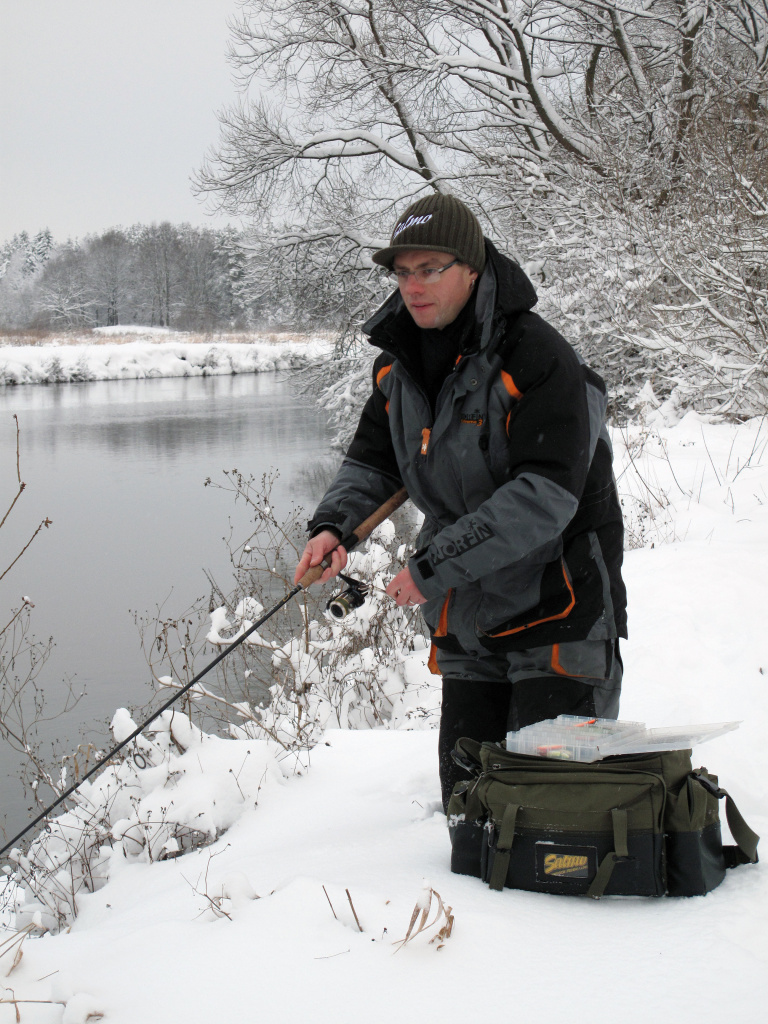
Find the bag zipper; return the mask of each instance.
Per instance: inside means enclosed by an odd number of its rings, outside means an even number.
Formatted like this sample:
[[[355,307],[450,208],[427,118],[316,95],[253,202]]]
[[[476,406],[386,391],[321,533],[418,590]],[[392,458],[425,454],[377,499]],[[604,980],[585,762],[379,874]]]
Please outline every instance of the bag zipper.
[[[497,764],[491,766],[477,777],[472,787],[474,791],[482,781],[489,778],[496,778],[500,782],[495,773],[504,773],[518,771],[529,772],[542,770],[534,765],[525,765],[513,767]],[[664,828],[664,823],[668,790],[663,777],[655,773],[629,768],[623,768],[622,770],[637,775],[644,776],[661,784],[662,792],[662,803],[660,811],[660,827],[662,835],[666,835]],[[490,822],[489,809],[483,805],[482,801],[478,795],[478,800],[486,813],[486,820]],[[557,772],[553,774],[553,784],[555,784]],[[573,762],[569,762],[568,767],[572,766]],[[492,827],[496,828],[495,822]]]

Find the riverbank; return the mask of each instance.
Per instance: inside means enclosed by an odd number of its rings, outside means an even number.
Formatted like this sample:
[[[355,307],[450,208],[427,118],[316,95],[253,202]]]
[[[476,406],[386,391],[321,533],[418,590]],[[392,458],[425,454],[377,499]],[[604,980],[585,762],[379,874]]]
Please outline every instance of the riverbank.
[[[163,329],[119,326],[72,334],[52,335],[30,344],[19,344],[14,340],[0,338],[0,386],[31,384],[78,383],[88,381],[241,374],[301,369],[330,354],[332,342],[327,335],[304,335],[245,333],[210,335],[177,332]]]
[[[193,828],[221,828],[217,841],[170,860],[151,861],[144,842],[128,843],[133,804],[114,808],[104,848],[104,872],[93,893],[80,893],[72,928],[42,940],[4,930],[6,986],[20,1002],[21,1018],[41,1024],[84,1024],[91,1014],[111,1023],[270,1019],[288,1023],[464,1019],[485,1007],[519,1017],[610,1024],[618,1014],[627,1023],[672,1018],[687,1024],[718,1024],[737,1011],[747,1019],[760,1019],[767,998],[764,933],[768,880],[764,865],[736,868],[710,895],[686,899],[584,899],[507,890],[496,894],[474,878],[450,874],[448,836],[438,803],[435,716],[421,716],[426,650],[415,650],[404,659],[403,714],[391,729],[328,729],[299,774],[284,753],[264,740],[226,739],[179,732],[183,754],[165,737],[165,764],[135,771],[150,824],[177,814]],[[768,601],[768,471],[765,421],[713,426],[691,414],[673,428],[615,430],[616,472],[630,538],[624,569],[630,598],[630,640],[622,644],[626,672],[621,717],[658,726],[741,720],[739,729],[694,749],[694,761],[717,773],[751,826],[765,835],[768,786],[759,766],[768,708],[765,608]],[[452,935],[429,943],[447,921],[432,901],[431,927],[400,949],[415,903],[426,908],[431,888],[442,896],[454,919]],[[34,906],[18,919],[35,931]],[[115,718],[116,734],[127,724],[123,713]]]

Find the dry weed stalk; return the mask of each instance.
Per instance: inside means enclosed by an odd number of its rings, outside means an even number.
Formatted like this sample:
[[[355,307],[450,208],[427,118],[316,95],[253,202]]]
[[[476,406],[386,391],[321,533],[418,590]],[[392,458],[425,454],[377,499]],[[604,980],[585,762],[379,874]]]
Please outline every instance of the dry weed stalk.
[[[193,885],[182,873],[182,876],[195,894],[202,897],[207,901],[207,905],[200,912],[199,917],[209,911],[217,918],[225,917],[230,921],[234,920],[231,913],[232,899],[226,883],[220,883],[220,892],[213,895],[210,894],[209,872],[212,860],[227,850],[230,844],[228,844],[216,853],[209,853],[204,875],[197,878],[197,884]],[[258,894],[253,893],[250,898],[255,900],[260,898]],[[199,888],[202,876],[204,884]]]
[[[19,1007],[26,1004],[39,1004],[65,1006],[66,1004],[56,1000],[15,999],[15,994],[11,988],[4,990],[10,994],[11,998],[0,997],[0,1005],[13,1005],[15,1012],[15,1019],[17,1024],[21,1024],[21,1013]],[[103,1014],[92,1014],[86,1019],[91,1020],[99,1020],[103,1018]]]
[[[437,942],[437,949],[441,949],[445,941],[451,936],[454,922],[452,907],[445,905],[440,895],[430,886],[427,892],[415,905],[405,937],[395,943],[397,952],[418,935],[435,926],[439,921],[443,921],[442,925],[434,936],[429,940],[430,944]],[[435,917],[430,923],[428,920],[434,898],[437,905]]]
[[[363,932],[357,913],[355,909],[349,889],[345,889],[346,894],[356,923],[358,927],[359,932]]]
[[[5,977],[9,977],[10,975],[20,963],[23,956],[23,944],[30,932],[34,930],[34,925],[30,924],[23,928],[17,930],[0,944],[0,962],[7,955],[13,952],[13,956],[11,964],[5,972]]]

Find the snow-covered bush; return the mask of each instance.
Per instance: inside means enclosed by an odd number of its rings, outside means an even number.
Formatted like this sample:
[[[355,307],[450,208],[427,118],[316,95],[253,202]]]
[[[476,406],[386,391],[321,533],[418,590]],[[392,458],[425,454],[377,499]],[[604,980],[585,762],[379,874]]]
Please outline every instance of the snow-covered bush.
[[[364,606],[340,621],[312,615],[329,597],[324,591],[320,602],[311,594],[278,624],[251,635],[225,663],[214,684],[197,683],[174,710],[167,710],[98,775],[77,789],[69,809],[53,820],[25,854],[15,849],[10,857],[15,867],[5,893],[12,898],[17,926],[56,931],[77,916],[79,896],[99,889],[124,862],[165,860],[214,841],[247,807],[257,804],[260,787],[306,769],[308,753],[329,729],[430,728],[438,724],[439,691],[427,666],[428,644],[414,609],[400,609],[384,595],[384,588],[407,554],[407,544],[388,520],[350,560],[347,573],[369,588]],[[238,498],[248,501],[256,515],[256,533],[234,553],[237,564],[235,593],[216,608],[157,624],[148,646],[163,656],[152,665],[164,698],[201,671],[192,654],[202,636],[214,651],[231,643],[263,614],[265,602],[273,603],[275,579],[296,554],[296,521],[278,522],[266,495],[238,474],[228,474]],[[137,726],[127,710],[119,710],[111,723],[115,741],[123,742]],[[268,553],[267,585],[254,597],[254,559]],[[69,782],[64,771],[61,789]]]
[[[288,752],[311,748],[328,728],[352,729],[379,726],[402,728],[436,725],[438,700],[434,679],[426,666],[428,643],[414,609],[399,608],[384,595],[384,588],[395,573],[393,563],[404,548],[391,521],[380,526],[361,553],[353,553],[347,573],[369,588],[365,604],[344,619],[311,619],[303,632],[282,643],[253,634],[246,643],[270,651],[272,679],[267,700],[260,706],[245,700],[235,706],[239,721],[230,725],[229,730],[234,737],[269,736]],[[230,619],[222,607],[211,614],[215,628],[208,636],[210,642],[226,644],[251,625],[264,609],[242,601]]]
[[[51,821],[47,829],[34,840],[26,854],[14,849],[9,858],[14,866],[6,892],[12,895],[17,929],[31,925],[39,931],[57,931],[77,916],[80,896],[100,889],[119,866],[132,861],[151,862],[173,857],[213,841],[239,817],[244,807],[254,807],[264,784],[284,778],[272,744],[258,739],[225,740],[204,733],[179,711],[167,711],[93,780],[84,782],[72,797],[72,807]],[[126,738],[137,725],[123,708],[115,714],[110,728],[117,743]]]
[[[708,539],[724,508],[733,516],[738,504],[742,523],[749,523],[752,515],[759,517],[766,500],[764,485],[766,458],[768,451],[768,417],[751,419],[748,423],[724,425],[718,432],[710,431],[707,419],[695,413],[683,413],[673,399],[660,404],[647,388],[640,420],[613,431],[614,467],[625,526],[625,549],[651,548],[692,539]],[[707,436],[717,439],[717,449],[709,446]]]
[[[203,728],[238,737],[270,737],[287,755],[311,748],[326,728],[406,727],[435,724],[438,699],[433,677],[427,668],[428,642],[417,610],[397,608],[384,594],[384,588],[408,558],[416,523],[412,512],[402,511],[375,531],[361,550],[352,552],[346,575],[363,583],[369,593],[363,606],[342,620],[329,619],[323,614],[328,598],[348,584],[337,581],[322,588],[312,586],[272,617],[219,665],[214,683],[196,684],[190,695]],[[205,650],[216,652],[235,640],[293,587],[293,573],[305,541],[303,510],[295,508],[285,520],[278,517],[270,502],[271,479],[254,480],[234,470],[225,474],[224,489],[232,493],[236,503],[245,503],[255,525],[247,540],[231,548],[235,587],[216,585],[211,605],[196,608],[177,619],[143,624],[144,644],[154,677],[163,688],[184,687],[200,670]],[[203,639],[211,646],[201,651]],[[204,625],[210,613],[210,628]]]
[[[0,740],[13,754],[22,784],[41,803],[40,791],[61,792],[56,776],[57,772],[47,756],[43,756],[37,730],[40,723],[60,718],[75,707],[80,698],[69,685],[65,688],[64,699],[52,708],[41,682],[42,672],[51,655],[54,644],[53,639],[41,640],[33,633],[32,609],[36,606],[30,595],[24,594],[16,607],[3,609],[0,624]],[[19,418],[15,417],[16,472],[8,508],[0,516],[0,533],[13,514],[22,510],[26,483],[22,480]],[[7,543],[0,558],[0,580],[11,574],[30,546],[38,540],[41,533],[51,527],[52,521],[47,517],[31,528],[31,537],[16,551]]]

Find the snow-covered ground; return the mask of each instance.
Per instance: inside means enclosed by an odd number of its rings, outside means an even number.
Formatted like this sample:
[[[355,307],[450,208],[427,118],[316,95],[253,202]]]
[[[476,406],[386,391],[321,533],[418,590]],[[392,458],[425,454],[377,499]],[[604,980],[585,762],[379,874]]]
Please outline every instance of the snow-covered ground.
[[[77,382],[101,380],[236,374],[300,368],[328,354],[331,346],[327,338],[307,336],[297,340],[282,336],[253,336],[253,340],[199,339],[166,329],[122,327],[94,329],[88,340],[80,341],[62,338],[61,342],[39,345],[0,345],[0,385]]]
[[[100,1013],[109,1024],[229,1021],[312,1022],[446,1022],[492,1018],[599,1024],[674,1020],[683,1024],[718,1024],[729,1019],[762,1020],[768,998],[768,875],[763,865],[737,868],[712,894],[688,899],[580,899],[489,888],[476,879],[451,874],[445,818],[439,812],[435,730],[408,728],[408,715],[399,715],[400,729],[328,730],[300,775],[261,740],[205,738],[178,722],[180,749],[169,747],[165,766],[151,767],[163,745],[149,746],[140,787],[161,816],[174,795],[190,821],[227,829],[214,844],[153,864],[131,839],[128,802],[102,889],[78,899],[78,916],[67,933],[24,940],[23,957],[11,971],[17,946],[0,947],[6,999],[44,1001],[18,1003],[22,1022],[78,1024]],[[624,645],[625,675],[622,717],[656,726],[741,720],[740,729],[694,749],[694,761],[717,773],[751,826],[764,835],[768,829],[768,775],[763,764],[768,706],[768,430],[765,421],[713,426],[690,414],[674,427],[638,427],[614,432],[617,474],[633,545],[626,557],[631,639]],[[432,887],[455,917],[452,936],[430,944],[445,918],[401,948],[393,944],[405,936],[414,908]],[[414,654],[413,681],[423,683],[423,652]],[[0,1023],[16,1020],[16,1005],[0,1005]],[[128,727],[122,712],[115,722],[118,735]]]

